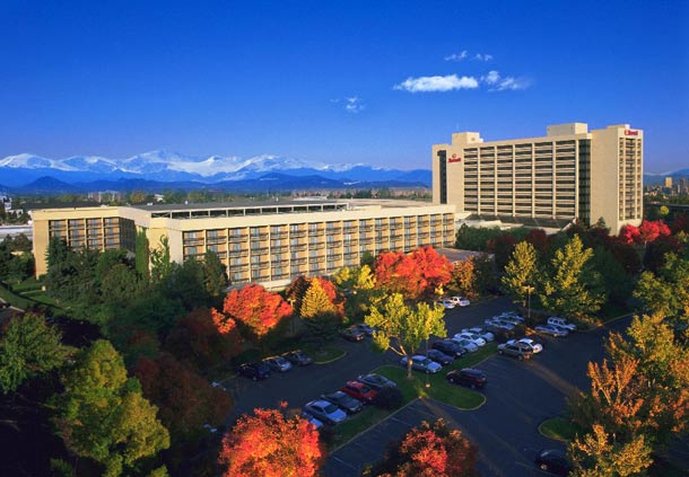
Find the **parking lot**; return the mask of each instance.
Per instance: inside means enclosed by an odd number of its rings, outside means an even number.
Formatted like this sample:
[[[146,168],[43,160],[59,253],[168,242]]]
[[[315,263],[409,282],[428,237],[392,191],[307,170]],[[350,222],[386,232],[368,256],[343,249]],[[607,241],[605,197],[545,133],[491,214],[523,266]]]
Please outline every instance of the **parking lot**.
[[[576,333],[564,339],[544,338],[545,351],[526,363],[503,356],[493,356],[477,366],[488,375],[489,383],[484,392],[488,400],[479,410],[463,411],[438,402],[417,400],[330,454],[323,473],[329,477],[358,476],[365,465],[380,460],[388,443],[400,438],[410,428],[425,420],[442,417],[461,428],[479,448],[479,470],[484,476],[540,475],[531,462],[542,447],[558,447],[556,443],[540,435],[536,428],[542,420],[561,413],[565,407],[565,397],[577,387],[587,387],[586,368],[588,361],[601,359],[603,353],[602,342],[607,329],[586,333]],[[268,380],[255,382],[239,377],[225,384],[235,397],[234,418],[257,407],[276,407],[279,401],[288,401],[290,409],[299,407],[324,393],[336,390],[348,380],[384,364],[398,365],[399,359],[394,353],[379,354],[371,349],[369,339],[359,344],[340,340],[338,345],[347,351],[347,356],[332,363],[298,368],[283,374],[273,374]],[[511,308],[511,303],[504,297],[445,312],[449,337],[466,326],[480,325],[487,318]],[[624,329],[629,320],[613,323],[614,328]]]
[[[329,457],[324,474],[329,477],[357,477],[366,464],[380,458],[389,442],[402,437],[410,427],[417,425],[423,420],[431,420],[441,417],[460,428],[479,449],[479,472],[485,476],[531,476],[546,475],[534,467],[533,461],[538,451],[544,448],[562,447],[562,445],[539,434],[537,428],[541,421],[564,412],[566,397],[577,387],[584,389],[588,386],[585,367],[589,361],[601,359],[603,354],[602,343],[609,330],[603,329],[592,332],[574,334],[565,339],[545,338],[545,351],[530,361],[524,362],[498,355],[491,357],[476,367],[484,371],[489,377],[489,383],[484,392],[487,402],[476,411],[462,411],[438,402],[418,400],[339,449]],[[621,320],[611,325],[614,329],[623,330],[628,324],[628,320]]]

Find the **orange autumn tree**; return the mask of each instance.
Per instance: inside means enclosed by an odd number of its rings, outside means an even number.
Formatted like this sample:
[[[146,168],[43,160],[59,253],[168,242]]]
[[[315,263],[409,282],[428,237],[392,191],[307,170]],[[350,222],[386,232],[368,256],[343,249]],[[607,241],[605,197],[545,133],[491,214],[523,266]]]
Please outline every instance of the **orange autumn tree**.
[[[292,307],[277,293],[270,292],[260,285],[252,284],[239,289],[230,291],[225,298],[222,312],[212,309],[213,320],[218,330],[222,333],[229,333],[239,323],[246,327],[255,338],[259,340],[292,313]]]
[[[424,295],[430,295],[439,287],[446,285],[451,279],[452,266],[446,257],[442,256],[431,246],[419,248],[407,254],[400,252],[384,252],[378,255],[375,265],[376,282],[392,292],[399,292],[409,299],[417,299]]]
[[[418,427],[412,429],[403,439],[398,449],[394,450],[383,465],[385,472],[379,477],[459,477],[476,475],[476,468],[477,452],[476,448],[459,430],[449,428],[443,419],[439,419],[432,425],[425,421]]]
[[[448,285],[460,294],[472,300],[478,297],[479,292],[478,292],[475,262],[471,257],[466,259],[457,261],[453,263],[451,274],[451,279]]]
[[[263,409],[255,409],[253,415],[243,415],[231,430],[224,436],[218,462],[225,467],[222,477],[252,477],[256,476],[269,477],[317,477],[325,453],[319,441],[319,433],[313,425],[299,416],[288,418],[279,410]]]

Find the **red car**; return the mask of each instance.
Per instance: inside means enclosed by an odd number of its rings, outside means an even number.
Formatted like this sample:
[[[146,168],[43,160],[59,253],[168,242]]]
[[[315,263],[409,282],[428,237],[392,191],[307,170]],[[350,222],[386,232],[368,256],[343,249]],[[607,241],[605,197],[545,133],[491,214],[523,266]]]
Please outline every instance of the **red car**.
[[[350,396],[356,399],[366,402],[372,402],[377,395],[377,391],[374,390],[365,384],[357,381],[348,381],[340,390]]]

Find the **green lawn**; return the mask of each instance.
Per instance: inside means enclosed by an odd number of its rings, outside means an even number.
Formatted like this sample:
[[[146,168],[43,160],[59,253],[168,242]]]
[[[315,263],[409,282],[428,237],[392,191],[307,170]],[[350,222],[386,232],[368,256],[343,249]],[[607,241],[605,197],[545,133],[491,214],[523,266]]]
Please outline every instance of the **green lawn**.
[[[445,374],[450,370],[473,366],[496,352],[497,345],[492,343],[485,346],[478,351],[457,360],[450,365],[444,367],[442,371],[434,375],[428,375],[413,371],[412,379],[406,379],[406,368],[387,365],[372,370],[395,381],[403,395],[403,406],[419,397],[435,399],[464,410],[472,410],[480,406],[485,402],[485,398],[482,394],[463,387],[446,383]],[[331,448],[336,448],[346,443],[360,433],[373,426],[394,412],[367,405],[363,411],[335,428]]]
[[[548,438],[561,441],[571,441],[574,437],[576,433],[576,427],[570,420],[560,417],[556,417],[545,420],[538,427],[539,432]]]
[[[312,348],[307,346],[303,349],[307,354],[313,358],[315,364],[327,364],[342,358],[347,354],[344,350],[338,347],[334,346],[324,346],[317,348]]]
[[[32,299],[30,300],[14,293],[4,286],[4,284],[0,284],[0,297],[11,305],[19,308],[24,309],[28,308],[33,305]]]

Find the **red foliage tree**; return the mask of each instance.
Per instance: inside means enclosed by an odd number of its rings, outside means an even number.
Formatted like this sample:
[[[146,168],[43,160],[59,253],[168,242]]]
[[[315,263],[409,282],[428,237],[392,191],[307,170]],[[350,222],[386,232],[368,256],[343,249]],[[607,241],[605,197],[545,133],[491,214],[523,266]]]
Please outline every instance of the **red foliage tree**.
[[[378,255],[375,264],[376,281],[390,291],[402,293],[407,298],[415,299],[425,294],[430,294],[438,287],[446,284],[451,280],[452,266],[446,257],[442,256],[432,247],[421,247],[408,254],[400,252],[384,252]]]
[[[281,477],[285,476],[302,477],[313,477],[317,475],[324,455],[323,449],[319,442],[319,433],[312,424],[300,417],[286,418],[280,410],[255,409],[253,415],[242,415],[232,429],[224,436],[219,456],[219,462],[227,468],[222,475],[226,477]]]
[[[648,243],[653,242],[660,237],[665,237],[671,235],[670,228],[661,219],[656,221],[643,221],[639,229],[639,234],[641,242],[645,244]]]
[[[211,425],[221,425],[228,414],[232,403],[227,392],[211,386],[209,382],[188,366],[178,361],[171,354],[163,353],[154,359],[139,358],[134,373],[140,380],[145,397],[158,406],[159,410],[158,416],[172,434],[182,440],[205,432],[202,426],[207,423]]]
[[[227,294],[223,306],[223,312],[219,313],[214,310],[213,319],[221,333],[233,328],[233,322],[240,323],[248,328],[253,335],[259,339],[265,335],[292,313],[292,307],[277,293],[270,292],[260,285],[252,284],[237,290],[233,290]]]
[[[621,239],[630,244],[632,243],[636,243],[645,245],[653,242],[659,238],[666,237],[671,235],[671,229],[662,220],[652,221],[645,221],[638,227],[630,225],[625,225],[621,230],[619,235]]]
[[[525,240],[533,245],[536,250],[542,252],[548,249],[548,238],[546,232],[542,229],[531,229],[527,235],[526,234]]]
[[[241,338],[235,321],[225,316],[216,310],[205,308],[199,308],[192,311],[178,322],[169,334],[165,342],[165,349],[175,355],[179,360],[191,362],[199,368],[206,368],[223,362],[241,352]]]
[[[390,462],[395,468],[391,472],[385,473],[380,477],[458,477],[475,475],[477,452],[475,447],[463,435],[459,430],[448,428],[443,420],[439,419],[432,425],[425,421],[418,427],[411,430],[404,438],[399,448],[393,455]]]

